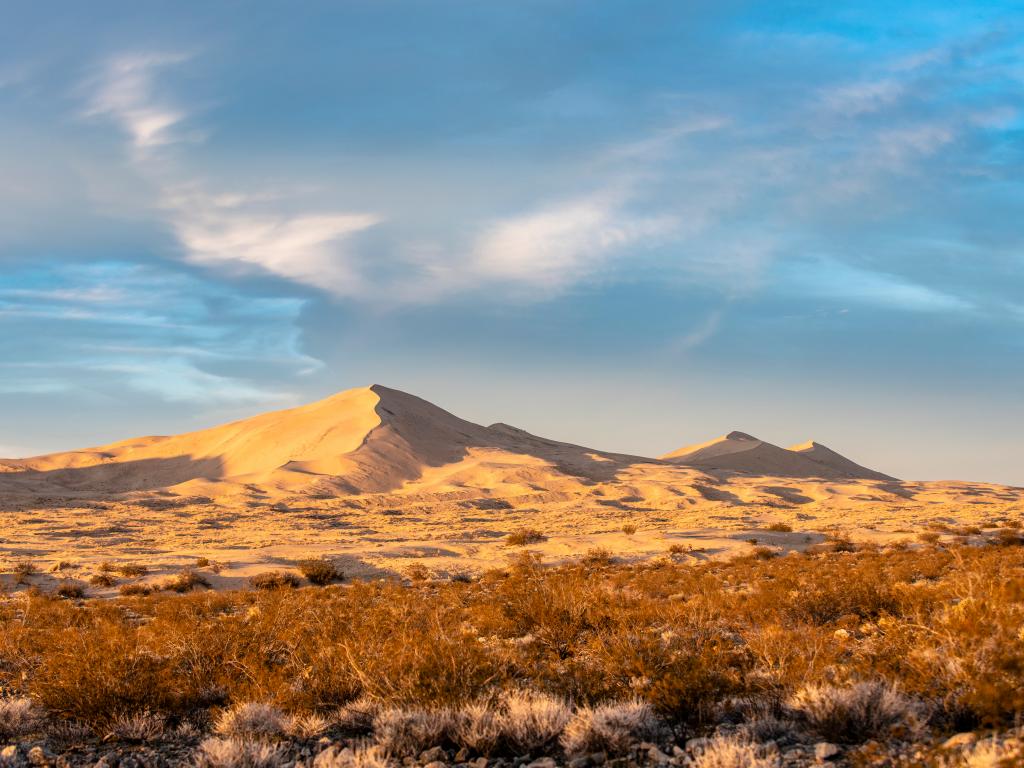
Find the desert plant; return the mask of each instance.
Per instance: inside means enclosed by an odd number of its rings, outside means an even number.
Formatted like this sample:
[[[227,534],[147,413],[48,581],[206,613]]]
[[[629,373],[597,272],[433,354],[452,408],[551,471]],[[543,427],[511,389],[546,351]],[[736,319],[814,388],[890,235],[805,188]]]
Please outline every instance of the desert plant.
[[[107,588],[116,585],[117,580],[107,572],[101,572],[90,576],[89,583],[94,586]]]
[[[111,724],[105,736],[106,740],[134,742],[150,742],[160,738],[165,734],[166,722],[163,716],[147,711],[143,711],[134,714],[117,716]]]
[[[461,747],[465,747],[478,754],[487,755],[496,747],[503,735],[503,723],[501,715],[486,702],[482,701],[465,706],[456,711],[452,717],[452,733],[454,741]]]
[[[634,535],[637,531],[637,525],[631,524],[624,524],[621,529],[623,533],[629,536]]]
[[[923,543],[935,545],[942,538],[940,533],[936,531],[922,531],[917,534],[917,539]]]
[[[122,576],[126,578],[133,578],[140,577],[146,574],[148,571],[147,567],[143,565],[134,563],[126,563],[116,566],[115,570]]]
[[[332,744],[314,758],[313,765],[317,768],[388,768],[392,764],[379,746],[365,743],[358,743],[350,747],[342,747]]]
[[[163,583],[162,589],[168,591],[173,591],[179,593],[184,593],[192,590],[197,587],[209,588],[211,586],[209,581],[202,575],[191,569],[185,569],[175,576]]]
[[[570,707],[563,700],[538,692],[518,690],[506,694],[503,698],[502,730],[505,738],[512,748],[519,752],[532,752],[546,747],[559,737],[572,715]]]
[[[791,697],[788,704],[815,731],[828,740],[847,743],[859,742],[869,738],[883,736],[896,726],[917,727],[920,722],[921,706],[888,683],[881,681],[865,681],[846,687],[830,685],[806,685]]]
[[[508,546],[523,546],[542,542],[547,540],[547,536],[542,532],[533,528],[524,527],[516,530],[511,533],[506,537],[505,541]]]
[[[629,700],[578,709],[566,725],[561,737],[561,744],[568,755],[578,755],[602,751],[614,755],[624,754],[635,742],[651,738],[656,733],[657,723],[650,705],[640,700]]]
[[[393,708],[383,710],[375,716],[373,728],[376,741],[387,754],[396,757],[416,756],[421,752],[440,743],[451,726],[452,716],[448,710],[432,711],[417,709]]]
[[[699,750],[692,764],[695,768],[776,768],[779,764],[778,754],[768,754],[756,744],[740,736],[725,736],[719,735],[708,740]]]
[[[277,768],[284,763],[284,749],[279,745],[273,745],[259,741],[250,741],[233,738],[219,738],[211,737],[202,742],[195,756],[195,764],[197,768]]]
[[[19,740],[42,728],[45,721],[42,713],[31,700],[25,697],[16,697],[14,698],[0,698],[0,742]]]
[[[281,710],[270,704],[258,702],[240,703],[223,712],[217,720],[214,729],[217,734],[225,738],[276,739],[284,737],[289,725],[288,719]]]
[[[54,593],[63,598],[71,600],[84,598],[86,594],[85,587],[80,583],[70,580],[65,580],[60,583]]]
[[[363,697],[346,703],[335,712],[332,719],[335,725],[345,730],[361,734],[372,733],[374,720],[382,708],[379,702],[367,697]]]
[[[39,572],[34,563],[28,560],[23,560],[15,563],[13,570],[16,579],[16,583],[20,585],[28,584],[29,577]]]
[[[610,565],[614,562],[614,558],[611,552],[605,548],[591,548],[581,558],[580,563],[585,566],[592,567],[601,567]]]
[[[119,594],[126,597],[135,596],[144,596],[149,595],[153,591],[151,587],[147,585],[139,583],[132,583],[128,584],[122,584],[119,588]]]
[[[766,526],[766,530],[774,532],[793,532],[793,526],[784,522],[774,522]]]
[[[325,558],[301,559],[297,564],[298,569],[310,583],[319,586],[324,586],[330,583],[344,581],[344,572],[331,561]]]
[[[330,727],[331,723],[327,717],[317,713],[312,713],[308,714],[295,716],[289,721],[287,729],[288,734],[299,739],[309,739],[321,737]]]
[[[300,584],[300,580],[296,575],[288,572],[274,571],[257,574],[249,578],[249,585],[255,589],[266,590],[271,590],[285,588],[297,588]]]

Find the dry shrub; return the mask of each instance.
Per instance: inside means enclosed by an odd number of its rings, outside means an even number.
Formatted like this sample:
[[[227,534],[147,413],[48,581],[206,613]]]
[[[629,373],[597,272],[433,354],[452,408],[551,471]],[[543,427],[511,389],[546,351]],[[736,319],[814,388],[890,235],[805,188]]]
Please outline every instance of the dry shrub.
[[[290,724],[285,714],[278,708],[270,704],[258,702],[240,703],[222,713],[215,724],[215,732],[222,737],[275,740],[284,736]]]
[[[122,576],[126,578],[135,578],[143,576],[148,572],[148,568],[142,564],[132,563],[126,563],[115,566],[115,570]]]
[[[580,561],[581,564],[588,567],[601,567],[611,565],[615,559],[609,549],[597,547],[589,549],[582,557]]]
[[[249,579],[249,583],[252,588],[262,590],[271,590],[289,588],[295,588],[301,585],[298,577],[292,573],[276,571],[272,571],[254,575]]]
[[[653,738],[657,729],[657,721],[649,704],[640,700],[631,700],[578,709],[568,722],[561,736],[561,744],[568,755],[579,755],[603,751],[615,755],[625,754],[635,742]]]
[[[209,588],[211,586],[209,581],[202,575],[191,569],[185,569],[175,576],[163,583],[161,588],[167,591],[171,591],[181,593],[189,592],[197,587]]]
[[[506,544],[510,546],[523,546],[542,542],[547,540],[547,536],[542,532],[533,528],[521,528],[509,534],[506,538]]]
[[[635,524],[624,524],[621,529],[623,533],[629,536],[633,535],[637,532],[638,528]]]
[[[426,566],[420,563],[413,563],[405,568],[405,576],[412,581],[424,581],[430,578],[430,571]]]
[[[372,732],[374,720],[381,709],[380,703],[371,699],[364,697],[353,701],[347,702],[334,713],[333,718],[334,724],[347,731],[365,735]]]
[[[812,685],[801,688],[788,702],[789,707],[804,719],[813,730],[828,740],[844,743],[854,743],[886,735],[898,726],[913,730],[920,725],[920,706],[889,683],[882,681],[867,681],[844,687],[829,685]]]
[[[202,742],[195,756],[195,768],[277,768],[285,763],[284,749],[279,745],[273,745],[260,741],[250,741],[232,738],[208,738]]]
[[[23,585],[28,583],[28,578],[38,573],[38,569],[33,562],[26,560],[22,560],[14,564],[13,572],[16,577],[16,584]]]
[[[996,738],[990,738],[978,742],[966,748],[962,753],[952,760],[946,762],[948,766],[959,768],[1010,768],[1020,765],[1023,757],[1021,743],[1018,739],[1008,740],[1000,740]]]
[[[344,572],[331,561],[325,558],[304,559],[297,563],[297,567],[306,579],[312,584],[319,586],[323,586],[344,580]]]
[[[22,697],[0,699],[0,742],[20,740],[42,728],[45,722],[43,714],[29,698]]]
[[[313,714],[298,715],[292,718],[288,723],[287,733],[291,736],[301,739],[310,739],[317,738],[324,735],[329,729],[331,725],[331,721],[326,717],[320,714],[312,713]]]
[[[461,708],[452,715],[452,730],[453,740],[461,747],[465,747],[478,754],[487,755],[493,751],[504,735],[504,723],[501,714],[486,702],[477,702]]]
[[[139,596],[146,596],[152,593],[153,589],[149,585],[138,583],[131,583],[129,584],[122,584],[119,588],[119,594],[126,597]]]
[[[75,600],[83,599],[86,595],[85,587],[81,583],[70,580],[65,580],[60,583],[55,591],[56,595],[64,599]]]
[[[127,715],[121,715],[114,718],[106,733],[105,740],[132,742],[148,742],[158,740],[165,734],[166,722],[163,716],[147,711]]]
[[[529,753],[547,747],[559,737],[571,717],[571,709],[565,701],[546,694],[529,691],[513,691],[503,697],[502,731],[506,742],[518,753]]]
[[[102,572],[90,576],[89,583],[94,586],[108,588],[116,585],[117,580],[107,572]]]
[[[383,750],[378,745],[362,744],[357,744],[352,747],[341,748],[337,745],[331,745],[314,757],[313,768],[388,768],[391,764]]]
[[[792,532],[793,528],[790,524],[783,522],[774,522],[766,526],[766,530],[774,532]]]
[[[377,742],[387,754],[396,757],[416,756],[423,751],[441,743],[452,726],[452,713],[447,710],[430,711],[421,709],[392,708],[380,711],[374,719],[374,735]]]
[[[941,538],[941,533],[934,531],[922,531],[917,534],[917,539],[923,543],[934,545],[939,542]]]
[[[701,749],[692,764],[694,768],[775,768],[780,764],[777,754],[766,753],[760,746],[741,736],[720,736],[712,737]]]

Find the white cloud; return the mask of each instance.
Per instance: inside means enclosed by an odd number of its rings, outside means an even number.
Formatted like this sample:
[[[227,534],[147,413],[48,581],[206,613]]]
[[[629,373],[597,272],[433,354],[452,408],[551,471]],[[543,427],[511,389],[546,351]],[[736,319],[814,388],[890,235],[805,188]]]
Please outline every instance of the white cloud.
[[[381,222],[381,217],[373,213],[338,211],[296,211],[281,196],[260,190],[211,194],[202,191],[211,185],[209,180],[183,169],[180,159],[157,156],[161,147],[197,136],[194,132],[187,136],[177,130],[188,117],[188,109],[162,96],[157,75],[190,59],[185,53],[138,53],[110,59],[99,77],[91,83],[92,95],[87,115],[108,117],[117,123],[129,137],[137,170],[157,188],[160,207],[183,248],[186,261],[209,266],[255,267],[275,275],[337,295],[351,296],[365,288],[358,266],[344,247],[344,240]]]
[[[182,53],[156,53],[127,54],[110,60],[94,84],[94,90],[87,116],[107,116],[116,121],[129,137],[135,149],[144,150],[172,143],[182,138],[172,130],[187,117],[184,110],[166,100],[156,99],[154,81],[158,71],[186,61],[191,57]]]
[[[474,273],[485,278],[527,284],[548,289],[557,289],[598,269],[611,252],[649,242],[670,233],[677,223],[672,217],[636,217],[624,212],[616,200],[599,197],[576,200],[493,222],[480,236],[473,250],[472,265]]]
[[[343,248],[346,239],[381,222],[380,217],[369,213],[282,214],[248,205],[244,196],[209,199],[200,195],[172,199],[168,208],[174,229],[191,262],[210,265],[232,264],[254,266],[285,278],[319,288],[334,294],[351,296],[364,288],[363,281],[351,255]]]
[[[972,303],[950,293],[919,284],[897,275],[864,269],[828,259],[823,259],[815,262],[789,265],[782,273],[784,286],[800,295],[813,296],[842,301],[849,301],[912,312],[969,312],[975,309]]]
[[[854,83],[835,87],[822,92],[821,97],[825,107],[831,111],[847,116],[855,116],[878,111],[896,102],[906,91],[905,84],[895,79],[887,78],[878,80]]]

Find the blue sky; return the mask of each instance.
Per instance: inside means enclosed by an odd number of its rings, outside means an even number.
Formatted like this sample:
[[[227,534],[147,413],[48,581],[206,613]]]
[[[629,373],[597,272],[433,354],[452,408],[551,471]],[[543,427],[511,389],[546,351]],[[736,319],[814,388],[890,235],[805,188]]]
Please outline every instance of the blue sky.
[[[100,443],[139,434],[178,432],[376,382],[413,392],[483,424],[501,420],[559,439],[651,456],[737,428],[785,445],[813,437],[882,470],[913,478],[964,478],[1024,484],[1024,131],[1024,13],[1008,3],[396,2],[73,3],[6,8],[0,47],[0,453],[18,455]]]

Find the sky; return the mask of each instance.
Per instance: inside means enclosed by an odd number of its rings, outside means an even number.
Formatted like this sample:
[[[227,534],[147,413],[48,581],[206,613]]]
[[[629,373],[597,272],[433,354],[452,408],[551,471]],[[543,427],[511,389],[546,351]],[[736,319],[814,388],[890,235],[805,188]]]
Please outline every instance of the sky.
[[[816,439],[869,466],[906,478],[1024,482],[1024,12],[1015,2],[773,2],[607,0],[240,2],[118,2],[9,5],[0,32],[0,455],[19,456],[196,429],[375,382],[414,393],[475,422],[507,422],[545,436],[607,450],[656,455],[738,429],[782,445]]]

